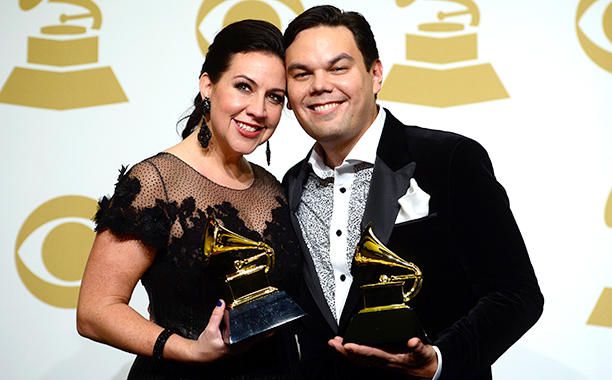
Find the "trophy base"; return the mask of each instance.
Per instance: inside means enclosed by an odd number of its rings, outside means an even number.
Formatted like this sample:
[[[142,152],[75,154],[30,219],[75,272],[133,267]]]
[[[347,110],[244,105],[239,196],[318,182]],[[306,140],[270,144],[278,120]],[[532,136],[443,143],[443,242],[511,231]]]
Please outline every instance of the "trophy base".
[[[101,67],[82,70],[60,72],[39,70],[29,68],[15,67],[0,93],[0,102],[4,103],[49,109],[62,110],[96,106],[114,103],[127,102],[127,98],[110,67]]]
[[[305,315],[302,309],[283,291],[277,291],[268,295],[226,310],[226,328],[223,335],[226,343],[232,345],[261,334],[291,322]]]
[[[354,343],[364,345],[377,347],[386,346],[405,346],[406,342],[413,337],[417,337],[426,342],[430,342],[414,310],[404,305],[400,306],[385,308],[374,308],[370,311],[366,310],[361,311],[351,319],[344,336],[344,343]]]
[[[379,94],[379,99],[406,103],[437,107],[448,107],[494,100],[510,97],[492,66],[488,63],[472,65],[441,70],[414,66],[394,65],[388,75]]]

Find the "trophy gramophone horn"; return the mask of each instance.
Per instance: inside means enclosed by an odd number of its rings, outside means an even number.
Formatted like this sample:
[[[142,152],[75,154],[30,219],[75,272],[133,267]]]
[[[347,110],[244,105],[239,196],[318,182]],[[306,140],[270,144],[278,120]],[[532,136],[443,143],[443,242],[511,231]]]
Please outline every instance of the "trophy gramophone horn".
[[[403,292],[404,302],[408,302],[417,295],[421,288],[422,284],[422,273],[419,267],[412,263],[405,260],[386,247],[374,234],[371,225],[368,225],[362,234],[359,242],[356,247],[354,258],[355,263],[360,266],[365,265],[379,265],[389,267],[394,267],[404,269],[411,273],[399,275],[393,275],[389,276],[385,274],[380,275],[378,283],[374,284],[364,285],[366,287],[379,287],[393,283],[404,282],[411,279],[414,280],[411,287],[407,292]]]
[[[355,261],[359,264],[379,264],[385,266],[397,267],[405,269],[413,269],[411,263],[401,258],[386,247],[374,234],[371,226],[369,224],[364,231],[358,244],[355,251]]]
[[[43,0],[19,0],[19,5],[22,10],[27,10],[25,11],[32,9],[38,5]]]
[[[244,266],[256,261],[265,255],[266,259],[266,265],[265,272],[267,273],[274,265],[274,255],[273,250],[270,246],[263,242],[257,242],[242,236],[220,225],[214,217],[209,217],[207,221],[204,233],[204,254],[206,258],[229,252],[244,250],[253,250],[262,252],[243,260],[239,260],[235,261],[236,270],[245,269]]]

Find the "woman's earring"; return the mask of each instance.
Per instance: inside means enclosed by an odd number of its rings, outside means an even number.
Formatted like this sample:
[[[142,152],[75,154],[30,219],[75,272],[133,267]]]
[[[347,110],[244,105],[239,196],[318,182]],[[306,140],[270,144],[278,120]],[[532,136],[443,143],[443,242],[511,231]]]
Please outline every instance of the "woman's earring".
[[[270,166],[271,158],[271,153],[269,139],[266,143],[266,155],[267,165]]]
[[[211,137],[211,132],[207,125],[206,124],[204,119],[203,118],[197,137],[200,144],[204,149],[208,148]]]
[[[209,113],[211,109],[211,103],[209,98],[208,97],[204,97],[204,98],[202,101],[202,105],[201,105],[203,113],[204,114]]]
[[[205,115],[210,112],[211,106],[210,98],[206,97],[202,101],[201,108],[202,106],[202,120],[199,132],[197,137],[200,144],[204,149],[208,148],[211,137],[211,132],[205,121]]]

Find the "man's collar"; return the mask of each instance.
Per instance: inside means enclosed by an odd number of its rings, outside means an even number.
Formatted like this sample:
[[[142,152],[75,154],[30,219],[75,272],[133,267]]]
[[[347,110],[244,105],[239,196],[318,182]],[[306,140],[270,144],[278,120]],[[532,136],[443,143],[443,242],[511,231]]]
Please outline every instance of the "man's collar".
[[[386,117],[386,112],[382,107],[378,106],[378,113],[374,121],[361,137],[342,163],[336,168],[340,169],[364,162],[373,165],[376,159],[376,154],[378,145],[383,129]],[[314,173],[321,178],[326,178],[333,174],[333,168],[329,168],[325,163],[323,156],[320,152],[321,148],[318,144],[315,144],[308,161],[311,166]]]

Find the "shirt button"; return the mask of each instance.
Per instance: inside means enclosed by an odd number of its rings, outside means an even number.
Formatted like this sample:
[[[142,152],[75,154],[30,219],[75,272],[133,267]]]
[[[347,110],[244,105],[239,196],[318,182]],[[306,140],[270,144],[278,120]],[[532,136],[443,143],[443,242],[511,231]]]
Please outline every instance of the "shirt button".
[[[341,187],[340,190],[341,193],[345,193],[346,192],[346,188],[345,187]]]
[[[346,279],[346,277],[343,273],[341,276],[340,274],[340,279],[341,281],[345,281]]]
[[[336,233],[337,236],[341,236],[342,235],[342,231],[341,230],[337,230]]]

